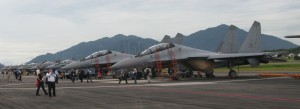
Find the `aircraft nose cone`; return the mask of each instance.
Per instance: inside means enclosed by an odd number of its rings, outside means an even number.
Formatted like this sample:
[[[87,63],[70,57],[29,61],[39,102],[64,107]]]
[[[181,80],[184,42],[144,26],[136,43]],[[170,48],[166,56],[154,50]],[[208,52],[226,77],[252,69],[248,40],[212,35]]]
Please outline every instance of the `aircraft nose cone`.
[[[119,70],[119,69],[123,68],[124,64],[123,63],[125,62],[121,61],[111,66],[111,69],[115,70]]]
[[[124,59],[126,60],[123,60],[117,63],[110,67],[114,70],[125,69],[126,69],[130,67],[131,65],[132,67],[132,64],[129,59]]]
[[[64,70],[69,69],[72,67],[72,63],[68,64],[60,68]]]

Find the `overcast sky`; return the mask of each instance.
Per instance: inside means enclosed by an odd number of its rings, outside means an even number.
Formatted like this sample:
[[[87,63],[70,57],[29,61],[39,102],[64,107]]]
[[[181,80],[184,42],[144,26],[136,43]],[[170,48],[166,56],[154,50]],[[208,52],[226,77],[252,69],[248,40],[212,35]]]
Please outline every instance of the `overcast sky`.
[[[261,22],[263,34],[274,35],[294,43],[300,45],[300,39],[285,39],[284,35],[293,35],[300,34],[300,0],[0,0],[0,62],[6,65],[21,64],[26,62],[41,54],[50,53],[54,53],[68,48],[83,41],[92,41],[104,37],[111,37],[117,34],[133,35],[142,36],[145,38],[152,38],[156,40],[161,40],[163,36],[167,34],[173,36],[179,32],[188,35],[194,32],[208,28],[217,26],[221,24],[233,24],[242,29],[248,31],[254,20]]]

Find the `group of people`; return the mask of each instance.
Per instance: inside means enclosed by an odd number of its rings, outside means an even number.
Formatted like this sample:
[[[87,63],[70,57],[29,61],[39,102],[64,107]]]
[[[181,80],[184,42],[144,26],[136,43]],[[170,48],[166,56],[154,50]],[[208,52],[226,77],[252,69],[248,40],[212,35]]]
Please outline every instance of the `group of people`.
[[[129,78],[129,76],[128,71],[124,70],[121,70],[121,73],[118,75],[119,83],[120,84],[122,80],[125,80],[126,84],[129,82],[127,82],[127,78]],[[151,82],[151,78],[152,74],[150,69],[148,68],[146,68],[144,72],[145,72],[145,79],[146,77],[149,84]],[[137,68],[134,68],[132,74],[133,72],[133,75],[134,83],[137,84],[137,71],[138,73]]]
[[[78,68],[75,72],[73,69],[69,75],[70,78],[73,83],[74,83],[74,81],[79,79],[82,84],[84,76],[85,75],[86,76],[87,82],[88,84],[89,82],[93,83],[92,78],[91,71],[89,70],[85,71],[87,72],[85,73],[84,70],[80,70]]]
[[[41,74],[38,68],[37,73],[37,80],[36,85],[37,89],[36,92],[36,96],[40,96],[39,93],[40,88],[42,88],[42,91],[43,89],[45,95],[49,95],[49,97],[54,97],[56,96],[55,85],[57,82],[58,84],[58,74],[56,74],[56,73],[51,70],[53,69],[49,69],[48,73],[45,76],[45,78],[42,72]],[[48,93],[45,89],[45,84],[48,85]]]
[[[12,75],[14,75],[15,79],[19,81],[22,81],[22,74],[23,74],[21,70],[17,69],[18,70],[12,70],[10,69],[5,72],[3,71],[2,70],[3,78],[5,73],[7,76],[7,82],[11,82]]]

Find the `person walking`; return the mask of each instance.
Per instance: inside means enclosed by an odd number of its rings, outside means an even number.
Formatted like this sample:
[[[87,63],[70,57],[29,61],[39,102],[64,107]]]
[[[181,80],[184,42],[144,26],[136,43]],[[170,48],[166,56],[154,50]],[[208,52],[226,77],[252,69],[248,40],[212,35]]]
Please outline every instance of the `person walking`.
[[[19,82],[20,81],[22,81],[22,74],[21,70],[18,69],[17,72]]]
[[[152,82],[151,81],[151,76],[152,74],[149,68],[147,68],[146,71],[146,75],[148,83]]]
[[[134,68],[133,72],[134,78],[134,83],[137,84],[137,68]]]
[[[11,69],[10,69],[6,72],[7,74],[7,82],[11,82],[11,78],[12,74],[13,73]]]
[[[78,78],[80,71],[79,73],[79,69],[76,69],[75,72],[75,80],[78,81],[79,77]]]
[[[55,83],[58,84],[59,74],[59,72],[57,68],[55,71],[56,78],[55,79]]]
[[[74,83],[75,79],[75,72],[72,68],[72,70],[70,74],[70,78],[73,83]]]
[[[55,86],[55,82],[56,74],[51,70],[53,69],[49,69],[49,71],[46,75],[46,76],[48,80],[47,79],[48,83],[47,81],[48,87],[49,97],[53,97],[51,96],[55,97],[56,95]],[[53,91],[52,93],[50,92]]]
[[[121,70],[121,72],[118,78],[119,80],[119,85],[123,79],[124,81],[125,79],[126,85],[128,83],[127,80],[128,76],[128,72]]]
[[[79,75],[78,74],[79,78],[80,82],[81,81],[82,84],[83,80],[84,71],[81,69]]]
[[[90,69],[89,71],[88,69],[86,74],[87,76],[87,83],[89,83],[89,79],[91,83],[93,83],[91,73]]]
[[[43,92],[44,90],[45,95],[48,95],[47,91],[45,90],[44,83],[43,76],[40,72],[37,76],[38,76],[37,79],[36,88],[37,86],[36,95],[36,96],[40,96],[39,93],[40,87],[42,87]]]

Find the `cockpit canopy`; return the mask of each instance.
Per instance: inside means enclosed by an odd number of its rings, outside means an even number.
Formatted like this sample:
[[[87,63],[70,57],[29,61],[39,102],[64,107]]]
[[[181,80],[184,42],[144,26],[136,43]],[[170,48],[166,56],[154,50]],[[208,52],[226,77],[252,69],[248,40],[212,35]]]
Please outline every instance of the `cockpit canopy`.
[[[84,60],[86,60],[94,58],[99,57],[113,53],[109,50],[103,50],[101,51],[95,52],[83,59]]]
[[[62,63],[69,63],[73,61],[74,60],[68,59],[61,62]]]
[[[157,52],[158,52],[171,48],[176,46],[172,43],[159,43],[161,44],[154,45],[145,50],[137,55],[138,56],[142,56],[150,54]]]

